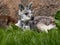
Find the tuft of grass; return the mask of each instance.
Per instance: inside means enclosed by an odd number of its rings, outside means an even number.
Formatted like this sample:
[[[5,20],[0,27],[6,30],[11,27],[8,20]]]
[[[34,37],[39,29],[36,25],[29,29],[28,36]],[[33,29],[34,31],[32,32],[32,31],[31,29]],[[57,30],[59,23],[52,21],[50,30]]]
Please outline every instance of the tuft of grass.
[[[57,11],[56,15],[55,16],[55,21],[56,25],[60,30],[60,11]]]
[[[60,10],[58,11],[57,12],[55,16],[55,19],[60,20]]]

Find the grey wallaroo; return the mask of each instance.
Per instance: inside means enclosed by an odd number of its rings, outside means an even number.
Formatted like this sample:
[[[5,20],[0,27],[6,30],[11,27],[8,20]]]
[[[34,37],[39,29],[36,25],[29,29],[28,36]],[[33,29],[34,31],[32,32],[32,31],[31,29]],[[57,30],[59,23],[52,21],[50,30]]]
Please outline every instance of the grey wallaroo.
[[[19,27],[23,28],[23,30],[26,29],[30,29],[29,23],[28,23],[32,16],[31,5],[32,7],[32,2],[30,2],[25,8],[24,5],[20,4],[19,5],[19,11],[18,11],[20,18],[18,21],[19,22],[14,25],[17,25]]]
[[[49,30],[56,27],[54,23],[54,18],[46,16],[33,16],[33,12],[32,14],[33,11],[31,11],[32,2],[31,2],[25,7],[21,4],[19,4],[19,11],[18,11],[20,18],[18,21],[19,22],[14,25],[16,25],[24,30],[27,29],[32,29],[37,28],[39,32],[42,31],[44,31],[48,33],[48,29]]]

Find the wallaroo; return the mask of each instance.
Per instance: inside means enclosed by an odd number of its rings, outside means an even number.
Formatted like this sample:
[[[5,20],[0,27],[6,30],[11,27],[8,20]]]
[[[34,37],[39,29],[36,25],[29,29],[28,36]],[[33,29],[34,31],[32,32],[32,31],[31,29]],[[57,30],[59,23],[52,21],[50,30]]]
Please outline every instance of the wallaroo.
[[[20,27],[24,30],[25,29],[30,29],[30,25],[29,27],[30,24],[28,23],[30,19],[31,21],[32,17],[32,13],[31,9],[32,5],[32,2],[30,2],[27,6],[23,7],[25,6],[21,4],[19,4],[19,13],[18,11],[20,18],[18,21],[19,22],[14,25],[18,25],[16,26]]]
[[[49,30],[56,27],[54,22],[54,18],[45,16],[33,16],[32,12],[34,11],[31,11],[32,3],[31,1],[25,8],[24,5],[20,4],[19,5],[19,12],[20,20],[19,18],[18,23],[14,24],[16,25],[24,30],[27,29],[33,29],[37,28],[38,30],[36,31],[40,31],[38,32],[43,31],[44,31],[48,33],[48,29]]]

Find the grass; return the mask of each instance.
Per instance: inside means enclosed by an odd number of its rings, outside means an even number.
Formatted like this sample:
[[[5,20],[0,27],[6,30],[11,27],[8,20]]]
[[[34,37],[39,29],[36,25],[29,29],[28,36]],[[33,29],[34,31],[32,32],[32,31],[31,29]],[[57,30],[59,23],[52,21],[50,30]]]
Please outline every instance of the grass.
[[[58,18],[59,16],[57,17],[56,15],[55,17],[56,19],[55,22],[56,22],[56,26],[58,27],[54,29],[52,29],[49,31],[49,33],[41,32],[39,33],[35,31],[32,31],[32,30],[26,30],[26,31],[22,31],[22,29],[17,27],[15,25],[11,25],[8,29],[0,28],[0,45],[60,45],[60,19]],[[57,14],[56,14],[57,15]],[[56,17],[57,17],[57,18]]]
[[[11,27],[7,29],[3,30],[5,29],[0,29],[0,45],[60,45],[60,30],[56,29],[52,29],[51,32],[50,30],[48,34],[44,32],[41,32],[39,33],[35,31],[30,30],[22,31],[23,30],[17,27],[13,26],[12,25],[12,29]]]

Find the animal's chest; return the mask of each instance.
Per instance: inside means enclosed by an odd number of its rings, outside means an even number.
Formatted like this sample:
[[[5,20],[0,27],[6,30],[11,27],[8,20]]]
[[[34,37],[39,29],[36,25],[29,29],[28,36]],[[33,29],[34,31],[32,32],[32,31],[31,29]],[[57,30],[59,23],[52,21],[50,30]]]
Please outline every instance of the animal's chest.
[[[29,24],[29,22],[27,21],[25,22],[21,21],[21,26],[25,26],[23,25],[28,26]]]
[[[30,29],[29,22],[27,21],[25,22],[21,21],[21,27],[24,29]]]

